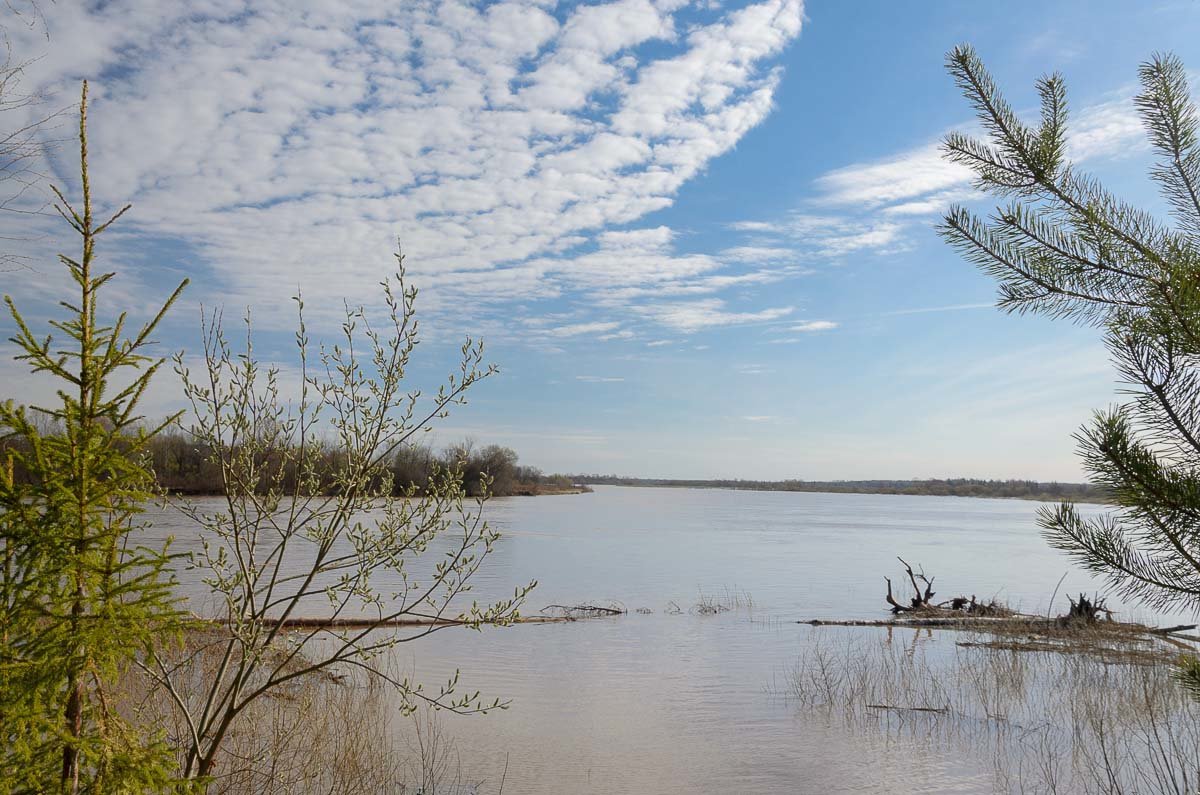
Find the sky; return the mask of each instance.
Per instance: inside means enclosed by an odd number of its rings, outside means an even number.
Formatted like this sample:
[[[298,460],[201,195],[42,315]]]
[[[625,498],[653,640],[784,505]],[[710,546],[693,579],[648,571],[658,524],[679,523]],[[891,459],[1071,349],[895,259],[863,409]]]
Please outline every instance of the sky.
[[[103,242],[104,267],[117,271],[104,309],[144,316],[185,276],[193,280],[158,335],[161,352],[198,356],[201,306],[252,316],[259,356],[293,367],[294,294],[303,293],[312,337],[334,339],[345,302],[375,311],[398,244],[403,249],[425,337],[407,376],[428,390],[455,368],[463,336],[482,337],[499,374],[475,386],[469,403],[436,426],[430,440],[505,444],[542,470],[688,478],[823,479],[967,477],[1082,480],[1072,435],[1092,412],[1122,399],[1097,329],[995,310],[995,285],[939,240],[933,227],[952,202],[986,213],[993,204],[937,148],[947,131],[974,129],[971,111],[944,70],[945,53],[957,43],[973,44],[1018,112],[1036,114],[1035,79],[1060,70],[1070,92],[1070,158],[1132,203],[1162,214],[1163,204],[1145,173],[1152,159],[1132,103],[1138,65],[1157,51],[1172,51],[1200,70],[1200,4],[1190,1],[1017,3],[649,0],[484,3],[113,0],[46,4],[6,21],[14,60],[25,63],[21,89],[44,97],[42,106],[0,112],[7,130],[48,109],[68,108],[87,77],[93,189],[103,206],[134,205]],[[26,263],[0,275],[0,284],[39,329],[53,316],[66,284],[53,253],[72,244],[61,219],[0,213],[0,236]],[[34,400],[48,388],[16,363],[0,345],[0,393]],[[50,182],[77,193],[76,155],[67,140],[41,164]],[[178,381],[166,372],[147,398],[147,413],[165,414],[182,403]],[[66,110],[46,140],[69,138],[71,120]]]

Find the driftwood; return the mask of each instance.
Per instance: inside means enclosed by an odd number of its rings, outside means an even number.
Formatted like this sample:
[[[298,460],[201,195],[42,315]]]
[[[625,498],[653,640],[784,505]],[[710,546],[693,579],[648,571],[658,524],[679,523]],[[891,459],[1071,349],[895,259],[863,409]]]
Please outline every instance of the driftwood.
[[[979,602],[974,594],[969,598],[961,595],[939,603],[933,601],[935,594],[933,587],[934,577],[925,575],[923,568],[915,572],[907,562],[898,556],[897,560],[904,566],[914,593],[908,605],[899,603],[894,595],[892,582],[889,577],[884,578],[887,585],[886,602],[890,605],[892,614],[913,613],[940,615],[951,613],[965,613],[972,616],[1009,616],[1014,614],[994,601],[990,602]]]
[[[588,604],[575,605],[571,606],[556,604],[548,605],[542,609],[542,613],[559,620],[571,621],[582,618],[594,618],[624,615],[628,612],[624,606],[614,602],[607,606]]]
[[[923,570],[916,574],[910,565],[898,556],[898,559],[905,568],[914,592],[910,604],[906,606],[897,602],[893,594],[892,583],[889,577],[884,578],[887,585],[886,601],[892,608],[893,613],[921,611],[933,605],[932,599],[935,594],[933,590],[933,578],[925,576]],[[919,579],[925,584],[924,591],[918,584]]]
[[[870,709],[903,712],[921,712],[928,713],[945,714],[949,712],[949,707],[943,707],[939,708],[916,706],[898,706],[882,704],[867,704],[865,708]]]
[[[472,625],[471,621],[435,616],[408,616],[383,621],[368,618],[291,617],[281,621],[267,619],[263,624],[290,629],[346,629],[351,630],[401,628],[425,628]],[[563,623],[583,619],[622,615],[626,612],[623,608],[592,605],[567,606],[559,605],[548,605],[539,615],[522,615],[512,619],[508,623],[521,624]],[[199,624],[227,625],[233,623],[230,619],[193,616],[191,620]],[[547,614],[551,610],[558,611]]]
[[[1154,628],[1149,631],[1154,634],[1172,635],[1196,629],[1200,625],[1194,624],[1188,624],[1184,625],[1178,625],[1162,628]],[[1180,637],[1189,637],[1180,635]]]
[[[1096,622],[1102,612],[1109,621],[1113,620],[1114,611],[1107,609],[1104,598],[1096,596],[1089,600],[1082,592],[1077,601],[1068,596],[1070,608],[1067,614],[1060,617],[1059,621],[1064,624],[1092,624]]]
[[[376,619],[300,617],[286,619],[281,622],[270,620],[263,622],[265,625],[280,626],[285,629],[355,629],[419,627],[467,626],[473,622],[446,618],[402,618],[380,621]],[[563,622],[575,619],[559,616],[524,615],[511,619],[510,623],[529,624]],[[209,619],[194,617],[192,622],[220,625],[227,625],[235,622],[228,619]]]
[[[977,629],[1002,625],[1035,626],[1040,623],[1049,627],[1052,622],[1045,619],[1018,614],[999,616],[935,615],[916,617],[900,617],[889,619],[850,619],[844,620],[810,619],[800,620],[795,623],[815,626],[836,626],[855,627],[942,628]]]
[[[1024,631],[1030,634],[1051,633],[1062,638],[1061,631],[1078,625],[1064,624],[1061,617],[1054,619],[1026,614],[1012,613],[999,616],[941,615],[909,616],[874,620],[866,619],[805,619],[794,623],[813,626],[909,628],[937,628],[975,632],[993,632],[997,630]],[[1125,623],[1113,620],[1099,623],[1101,627],[1111,627],[1114,632],[1124,632],[1131,636],[1154,636],[1173,643],[1183,649],[1194,651],[1193,647],[1178,642],[1200,643],[1200,635],[1189,635],[1183,633],[1200,627],[1200,625],[1180,625],[1158,628],[1132,623]],[[961,643],[957,645],[983,645],[987,644]]]

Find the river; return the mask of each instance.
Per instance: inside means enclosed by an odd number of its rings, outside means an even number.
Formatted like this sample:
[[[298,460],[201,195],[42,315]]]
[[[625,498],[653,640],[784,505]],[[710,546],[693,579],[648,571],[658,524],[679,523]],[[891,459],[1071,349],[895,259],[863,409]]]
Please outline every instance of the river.
[[[939,598],[962,594],[999,599],[1029,612],[1044,612],[1063,573],[1055,608],[1064,610],[1066,594],[1097,590],[1099,586],[1043,542],[1035,522],[1036,502],[970,498],[599,487],[591,494],[491,500],[486,509],[489,520],[504,535],[476,579],[476,598],[507,596],[515,585],[538,579],[525,613],[545,605],[617,601],[630,611],[624,616],[562,624],[522,625],[479,633],[452,629],[402,648],[400,663],[434,685],[459,667],[466,686],[512,701],[509,709],[484,716],[445,718],[468,779],[485,779],[493,792],[504,769],[505,793],[759,793],[855,791],[991,792],[994,785],[988,755],[948,754],[915,739],[862,731],[798,708],[780,693],[799,654],[813,644],[872,630],[797,625],[802,618],[886,618],[883,576],[904,588],[900,556],[934,576]],[[754,605],[711,616],[693,610],[703,595],[722,597],[747,593]],[[153,515],[156,530],[173,533],[185,549],[194,543],[194,533],[170,510]],[[902,644],[942,644],[934,634],[911,631],[893,639]],[[1164,619],[1118,606],[1123,618]],[[185,584],[197,600],[201,592],[184,574]]]

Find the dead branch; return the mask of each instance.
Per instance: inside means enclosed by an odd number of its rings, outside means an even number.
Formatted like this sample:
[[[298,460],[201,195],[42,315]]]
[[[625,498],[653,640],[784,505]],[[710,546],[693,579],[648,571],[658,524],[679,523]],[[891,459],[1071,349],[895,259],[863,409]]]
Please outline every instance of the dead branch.
[[[624,606],[617,603],[613,603],[607,606],[591,604],[585,604],[570,606],[558,604],[546,605],[542,610],[545,615],[561,620],[574,620],[580,618],[592,618],[625,615],[627,611]]]
[[[1192,630],[1197,629],[1198,625],[1196,624],[1187,624],[1161,628],[1154,628],[1150,630],[1151,633],[1156,634],[1169,635]]]
[[[1012,616],[1013,612],[995,601],[980,602],[974,594],[969,598],[961,595],[939,603],[934,602],[935,593],[933,589],[934,577],[925,575],[922,567],[915,570],[904,559],[896,557],[904,567],[914,593],[908,604],[902,604],[896,599],[890,578],[884,577],[887,586],[886,601],[893,614],[907,613],[938,614],[965,614],[973,616]]]
[[[268,619],[260,622],[266,626],[277,627],[284,630],[315,629],[336,630],[340,629],[351,630],[419,627],[470,626],[474,623],[466,620],[440,617],[406,617],[384,620],[369,618],[354,618],[290,617],[282,621]],[[524,624],[557,623],[574,621],[579,619],[623,615],[626,611],[620,608],[589,605],[574,606],[548,605],[543,611],[559,610],[554,613],[535,615],[522,615],[508,619],[505,623]],[[191,623],[198,625],[226,625],[231,623],[230,619],[218,618],[211,619],[192,616]]]
[[[941,714],[945,714],[949,711],[948,707],[935,708],[933,707],[909,706],[898,706],[882,704],[869,704],[864,706],[868,709],[884,710],[902,712],[921,712]]]
[[[895,599],[890,578],[884,577],[887,587],[886,600],[894,614],[926,610],[934,608],[933,598],[935,594],[933,590],[933,578],[925,575],[922,569],[914,573],[913,567],[901,558],[896,558],[904,566],[914,593],[909,605],[902,605]],[[918,582],[925,584],[923,589]]]
[[[402,618],[382,620],[367,618],[360,619],[350,618],[291,617],[282,621],[266,620],[261,622],[264,626],[277,627],[284,630],[301,629],[339,629],[356,630],[377,628],[381,629],[411,627],[469,626],[473,622],[447,618]],[[575,619],[563,616],[539,615],[523,615],[506,620],[506,623],[527,624],[561,622]],[[226,625],[233,623],[228,619],[215,619],[193,618],[191,624]]]
[[[1054,623],[1045,619],[1016,613],[1008,615],[991,616],[945,615],[934,615],[922,617],[899,617],[891,619],[854,619],[840,620],[808,619],[795,622],[815,626],[880,627],[922,628],[933,627],[976,629],[992,625],[1031,625],[1042,624],[1050,627]]]

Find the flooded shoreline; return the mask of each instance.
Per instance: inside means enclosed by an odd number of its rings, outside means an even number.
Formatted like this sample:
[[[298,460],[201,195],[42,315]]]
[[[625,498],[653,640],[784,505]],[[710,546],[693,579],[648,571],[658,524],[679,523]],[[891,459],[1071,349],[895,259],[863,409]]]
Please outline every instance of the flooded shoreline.
[[[864,644],[891,642],[899,655],[923,653],[933,658],[1017,654],[957,647],[951,634],[919,628],[825,628],[794,623],[809,618],[887,619],[883,576],[903,577],[894,555],[921,561],[949,594],[964,589],[1045,614],[1056,583],[1070,566],[1044,544],[1033,522],[1036,505],[1015,500],[597,487],[596,492],[567,500],[494,500],[486,506],[488,521],[503,533],[469,597],[480,601],[505,595],[516,582],[540,580],[521,612],[535,615],[543,606],[619,603],[626,612],[620,616],[467,631],[452,627],[394,649],[392,663],[414,680],[434,686],[460,671],[462,686],[508,702],[508,707],[482,716],[441,715],[439,729],[452,739],[464,781],[485,783],[478,792],[493,792],[504,774],[506,792],[560,793],[884,791],[993,792],[997,781],[993,753],[946,753],[923,736],[898,736],[863,721],[804,707],[786,693],[788,678],[805,655],[856,638]],[[196,542],[170,514],[151,515],[155,533],[174,534],[176,549]],[[1113,605],[1120,617],[1161,625],[1185,622]],[[1060,594],[1098,590],[1096,582],[1074,573],[1061,584]],[[180,572],[181,586],[198,612],[204,613],[204,589]],[[399,748],[411,740],[409,723],[400,720],[389,730]],[[698,609],[737,593],[726,611]]]

